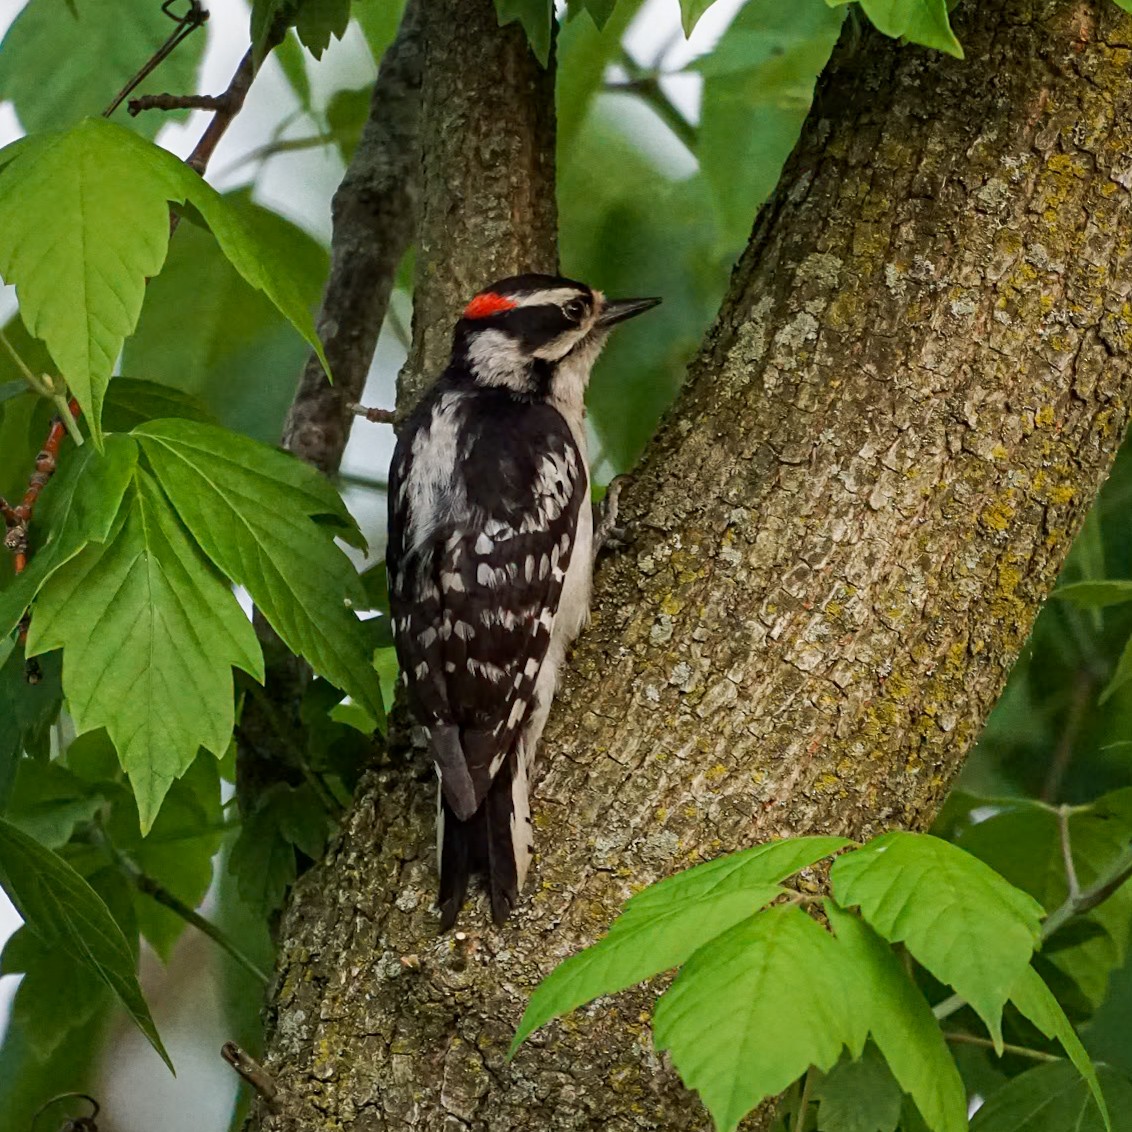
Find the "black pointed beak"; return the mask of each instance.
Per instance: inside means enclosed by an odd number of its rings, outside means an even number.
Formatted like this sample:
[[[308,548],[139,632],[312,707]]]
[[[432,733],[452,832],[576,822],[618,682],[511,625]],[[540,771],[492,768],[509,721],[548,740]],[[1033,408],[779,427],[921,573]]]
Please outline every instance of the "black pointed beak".
[[[660,304],[662,299],[654,297],[648,298],[622,299],[607,300],[604,305],[596,321],[597,328],[607,328],[651,309]]]

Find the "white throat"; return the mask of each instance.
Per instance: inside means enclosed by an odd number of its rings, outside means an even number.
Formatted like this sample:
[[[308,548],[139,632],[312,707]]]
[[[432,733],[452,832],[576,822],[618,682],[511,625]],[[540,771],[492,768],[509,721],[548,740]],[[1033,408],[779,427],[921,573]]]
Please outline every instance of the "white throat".
[[[590,379],[592,369],[605,343],[606,334],[602,332],[592,332],[587,338],[557,364],[548,399],[559,411],[570,425],[576,439],[584,435],[583,421],[585,416],[584,395]]]

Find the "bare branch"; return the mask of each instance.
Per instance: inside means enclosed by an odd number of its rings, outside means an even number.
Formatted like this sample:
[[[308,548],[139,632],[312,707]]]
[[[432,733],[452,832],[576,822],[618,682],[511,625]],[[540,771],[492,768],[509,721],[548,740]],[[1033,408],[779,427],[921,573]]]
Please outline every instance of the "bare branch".
[[[420,161],[417,138],[421,68],[420,18],[421,0],[409,0],[398,36],[385,54],[373,92],[369,116],[351,163],[334,197],[331,269],[317,326],[335,381],[330,384],[316,355],[310,355],[283,430],[283,446],[329,475],[337,472],[354,418],[350,406],[360,399],[393,287],[396,270],[412,239],[417,209]]]
[[[163,12],[175,21],[177,25],[172,33],[119,92],[103,113],[103,117],[109,118],[121,103],[142,82],[194,31],[208,20],[209,12],[203,8],[198,0],[188,0],[189,8],[183,16],[178,17],[169,10],[173,0],[165,0],[162,6]]]
[[[184,109],[199,109],[211,111],[222,111],[228,108],[228,100],[226,96],[192,95],[175,95],[167,93],[144,95],[128,101],[128,114],[135,116],[144,111],[154,109],[165,111]]]
[[[270,1112],[277,1114],[283,1112],[283,1106],[276,1083],[269,1073],[253,1058],[233,1042],[228,1041],[221,1048],[221,1056],[255,1091],[262,1099]]]
[[[395,411],[376,407],[366,407],[353,401],[346,406],[349,412],[357,416],[363,417],[371,423],[394,423],[396,416]]]
[[[22,573],[26,567],[28,556],[28,528],[41,493],[56,470],[60,446],[67,431],[67,423],[60,417],[56,417],[52,422],[43,446],[36,458],[34,470],[29,477],[28,486],[20,503],[13,506],[2,500],[0,508],[7,530],[3,544],[13,555],[13,569],[16,574]],[[72,398],[66,407],[73,423],[79,412],[78,402]]]
[[[241,60],[226,90],[217,100],[221,105],[192,152],[185,163],[203,176],[214,151],[244,103],[254,75],[253,53],[250,47]],[[176,227],[175,221],[171,227]]]
[[[1076,902],[1080,897],[1081,891],[1072,851],[1071,836],[1069,825],[1069,821],[1073,808],[1065,804],[1057,808],[1057,817],[1060,847],[1062,856],[1069,901]]]

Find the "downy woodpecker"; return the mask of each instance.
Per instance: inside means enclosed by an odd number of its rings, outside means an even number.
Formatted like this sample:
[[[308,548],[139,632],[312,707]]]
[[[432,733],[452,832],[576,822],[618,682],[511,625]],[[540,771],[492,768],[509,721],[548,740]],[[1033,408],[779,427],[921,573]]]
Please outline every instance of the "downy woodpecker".
[[[582,283],[548,275],[526,274],[498,281],[470,300],[456,326],[450,364],[413,411],[398,439],[390,470],[387,564],[395,643],[412,714],[425,731],[438,778],[438,836],[441,930],[451,927],[464,901],[471,872],[486,872],[495,923],[504,922],[522,889],[533,848],[527,785],[535,750],[550,708],[566,649],[587,620],[592,573],[593,529],[582,395],[610,327],[657,305],[658,299],[611,300]]]

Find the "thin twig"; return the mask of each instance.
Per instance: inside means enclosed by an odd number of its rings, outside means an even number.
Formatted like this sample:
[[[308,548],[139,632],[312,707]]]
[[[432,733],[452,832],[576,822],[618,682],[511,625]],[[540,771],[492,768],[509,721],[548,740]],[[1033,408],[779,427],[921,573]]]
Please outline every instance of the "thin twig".
[[[386,320],[397,270],[415,234],[422,170],[417,139],[423,59],[422,19],[427,6],[423,0],[409,0],[396,38],[382,58],[367,120],[347,170],[333,198],[332,261],[317,328],[335,379],[330,385],[317,355],[309,355],[284,426],[282,446],[328,475],[337,472],[355,417],[346,407],[362,396],[379,332]]]
[[[661,41],[653,53],[653,61],[651,66],[654,71],[659,71],[665,58],[673,48],[686,41],[682,28],[678,23],[670,31],[669,35]]]
[[[0,328],[0,343],[8,354],[26,382],[34,391],[46,394],[41,381],[33,372],[10,341],[4,331]]]
[[[619,60],[628,77],[626,81],[606,84],[606,90],[634,94],[649,106],[690,152],[695,153],[698,145],[698,130],[681,112],[664,91],[659,76],[643,67],[622,47]]]
[[[99,1102],[93,1097],[85,1093],[73,1092],[67,1092],[53,1097],[43,1103],[32,1116],[30,1128],[31,1132],[35,1132],[41,1115],[50,1108],[62,1101],[74,1099],[83,1099],[92,1107],[90,1113],[86,1116],[68,1122],[64,1127],[65,1132],[69,1130],[76,1132],[97,1132],[95,1121],[100,1111]]]
[[[1059,839],[1067,885],[1068,900],[1075,903],[1079,900],[1081,892],[1072,852],[1071,837],[1069,826],[1069,819],[1073,808],[1062,804],[1057,811],[1057,816]]]
[[[40,495],[56,469],[59,449],[66,431],[63,419],[57,417],[52,423],[42,449],[36,457],[35,469],[29,477],[28,486],[20,503],[13,506],[4,501],[0,512],[4,519],[7,530],[4,538],[4,545],[13,555],[13,572],[20,575],[27,566],[28,544],[28,528]],[[77,402],[73,399],[65,407],[73,425],[73,415],[79,411]],[[21,642],[25,634],[21,630]]]
[[[202,7],[198,0],[189,0],[189,9],[184,16],[178,17],[168,10],[172,0],[166,0],[161,9],[176,21],[177,27],[135,75],[129,80],[102,114],[107,119],[138,85],[143,81],[197,28],[202,26],[209,19],[209,12]]]
[[[197,109],[217,112],[227,109],[227,103],[224,95],[217,96],[205,95],[175,95],[167,93],[144,95],[130,100],[127,107],[129,115],[134,116],[148,110],[170,111],[182,109]]]
[[[1003,1042],[1001,1049],[1002,1054],[1012,1054],[1043,1062],[1056,1062],[1065,1060],[1057,1055],[1051,1054],[1031,1048]],[[943,1036],[948,1041],[954,1044],[966,1044],[995,1050],[995,1043],[990,1039],[961,1032],[945,1031]]]
[[[81,447],[84,443],[84,439],[78,425],[77,418],[79,411],[77,399],[69,396],[64,392],[53,392],[51,398],[58,412],[57,420],[61,423],[77,447]]]
[[[1043,926],[1042,939],[1046,939],[1064,926],[1069,920],[1086,914],[1108,899],[1132,877],[1132,845],[1130,845],[1088,889],[1080,893],[1074,902],[1068,901],[1047,918]]]
[[[0,332],[0,343],[9,355],[31,389],[38,394],[53,401],[59,413],[59,418],[77,445],[80,446],[85,442],[70,409],[64,383],[45,376],[37,376],[27,364],[1,329]]]
[[[245,154],[226,166],[217,174],[218,178],[223,178],[254,162],[262,162],[277,155],[324,147],[332,143],[335,139],[329,134],[319,134],[289,139],[282,139],[265,144]]]
[[[269,1073],[254,1059],[233,1042],[229,1041],[224,1043],[221,1049],[221,1056],[255,1091],[262,1098],[270,1113],[279,1114],[284,1110],[278,1087]]]
[[[347,408],[352,414],[363,417],[372,423],[383,423],[392,424],[395,420],[395,414],[394,410],[372,407],[368,408],[356,402],[347,403]]]
[[[137,889],[171,911],[190,925],[212,940],[239,965],[266,986],[270,980],[270,975],[261,968],[248,956],[218,927],[178,898],[155,879],[134,867],[131,862],[125,861],[125,870]]]
[[[333,478],[336,483],[345,487],[355,487],[373,491],[384,492],[388,490],[388,480],[374,477],[365,476],[357,473],[345,471],[339,471]]]

